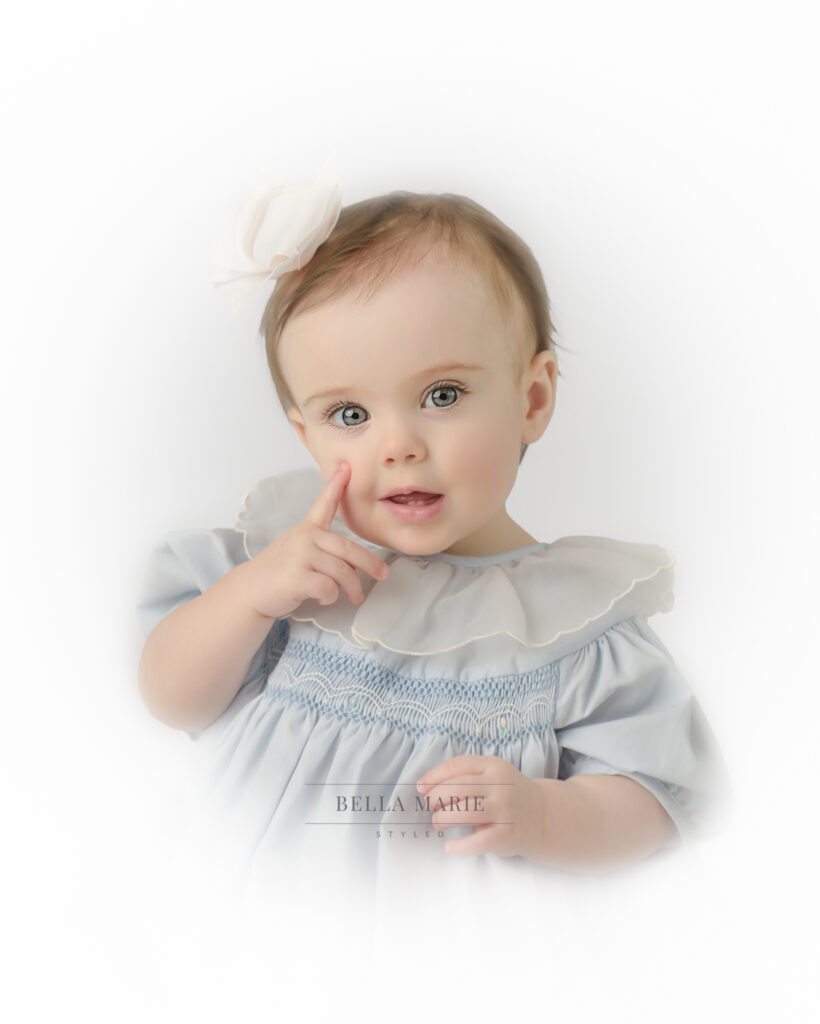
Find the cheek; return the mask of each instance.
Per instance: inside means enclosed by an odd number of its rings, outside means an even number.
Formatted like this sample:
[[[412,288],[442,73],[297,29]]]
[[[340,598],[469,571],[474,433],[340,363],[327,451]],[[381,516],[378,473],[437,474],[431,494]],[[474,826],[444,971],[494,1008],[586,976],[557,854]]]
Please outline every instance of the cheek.
[[[370,539],[368,535],[372,527],[372,518],[375,507],[375,501],[369,501],[354,493],[349,495],[347,488],[337,508],[337,514],[346,527],[365,539]]]
[[[480,432],[473,430],[465,433],[451,452],[451,471],[459,478],[466,482],[482,484],[484,489],[488,491],[505,488],[515,477],[516,462],[521,446],[510,436],[508,425],[499,424],[497,429],[488,429]]]
[[[343,444],[338,443],[333,435],[328,435],[327,431],[315,431],[310,434],[311,450],[312,455],[326,483],[328,483],[340,461],[344,460],[350,463],[353,471],[353,483],[355,487],[355,480],[356,464]],[[352,486],[348,483],[348,489]]]

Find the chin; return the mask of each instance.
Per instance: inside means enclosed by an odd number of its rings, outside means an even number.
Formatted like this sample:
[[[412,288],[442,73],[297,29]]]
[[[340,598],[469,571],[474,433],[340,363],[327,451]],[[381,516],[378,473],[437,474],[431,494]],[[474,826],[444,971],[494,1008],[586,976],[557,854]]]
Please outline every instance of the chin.
[[[403,537],[397,537],[392,540],[388,539],[385,546],[409,556],[418,556],[423,557],[437,554],[445,549],[447,544],[435,543],[418,535],[413,536],[408,534]]]

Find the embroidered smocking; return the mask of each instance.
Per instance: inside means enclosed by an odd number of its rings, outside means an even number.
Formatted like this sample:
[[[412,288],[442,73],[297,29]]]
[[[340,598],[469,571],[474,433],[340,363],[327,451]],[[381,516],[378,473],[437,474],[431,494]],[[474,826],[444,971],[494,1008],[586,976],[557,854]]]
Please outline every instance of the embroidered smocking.
[[[422,679],[403,675],[343,652],[333,652],[301,638],[288,643],[263,693],[268,698],[294,702],[337,718],[371,723],[382,722],[417,737],[432,733],[445,734],[468,744],[512,741],[534,732],[542,733],[552,727],[559,670],[555,662],[521,675],[499,675],[469,683],[441,677]]]

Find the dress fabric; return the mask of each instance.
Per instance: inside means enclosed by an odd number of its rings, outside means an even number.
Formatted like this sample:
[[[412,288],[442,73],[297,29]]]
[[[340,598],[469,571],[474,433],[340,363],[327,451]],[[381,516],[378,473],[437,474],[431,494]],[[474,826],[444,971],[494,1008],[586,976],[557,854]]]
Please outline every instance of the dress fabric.
[[[502,858],[492,853],[456,858],[444,853],[444,841],[473,833],[471,826],[435,830],[430,811],[417,803],[416,780],[444,760],[465,753],[499,756],[532,778],[564,779],[579,773],[620,774],[636,780],[658,799],[678,828],[664,850],[690,845],[720,828],[729,790],[727,771],[713,732],[693,692],[646,619],[673,606],[673,555],[665,548],[598,537],[569,537],[483,558],[448,555],[409,556],[363,541],[336,518],[331,528],[372,550],[391,567],[384,582],[359,573],[366,599],[353,606],[342,591],[331,606],[307,599],[290,616],[274,622],[232,704],[214,724],[194,735],[199,801],[245,878],[306,880],[327,869],[354,882],[395,886],[434,868],[450,877],[486,879],[501,872],[548,871],[516,857]],[[324,486],[318,470],[298,470],[261,480],[246,496],[234,528],[176,530],[166,534],[150,553],[138,606],[139,622],[146,636],[171,610],[201,593],[239,563],[255,556],[287,529],[302,521]]]

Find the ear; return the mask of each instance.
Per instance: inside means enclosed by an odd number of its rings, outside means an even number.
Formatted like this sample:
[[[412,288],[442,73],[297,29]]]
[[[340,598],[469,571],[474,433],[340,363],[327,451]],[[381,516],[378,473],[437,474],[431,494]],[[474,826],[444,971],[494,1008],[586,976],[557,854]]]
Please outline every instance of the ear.
[[[307,437],[307,434],[302,415],[296,407],[292,406],[287,413],[287,417],[295,429],[299,438],[308,451],[312,454],[311,447]]]
[[[532,358],[529,368],[524,375],[522,385],[524,392],[524,421],[521,441],[526,444],[532,443],[540,438],[549,424],[555,405],[558,367],[555,353],[547,350],[537,352]]]

